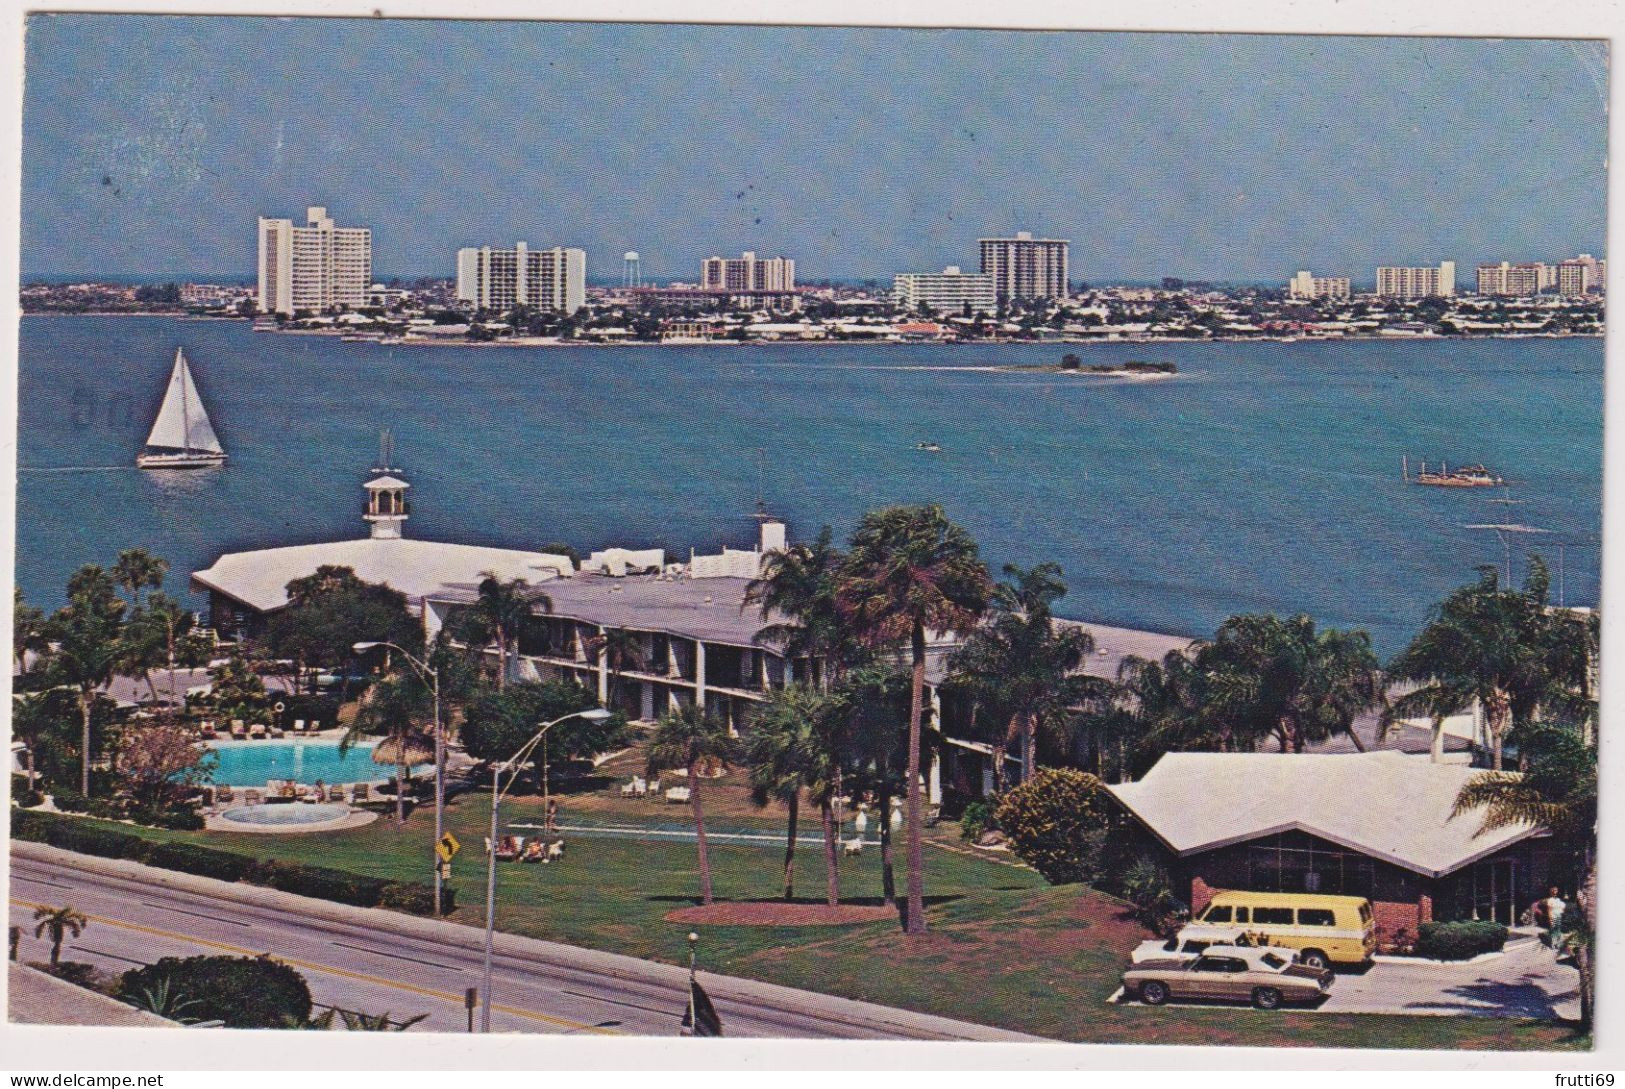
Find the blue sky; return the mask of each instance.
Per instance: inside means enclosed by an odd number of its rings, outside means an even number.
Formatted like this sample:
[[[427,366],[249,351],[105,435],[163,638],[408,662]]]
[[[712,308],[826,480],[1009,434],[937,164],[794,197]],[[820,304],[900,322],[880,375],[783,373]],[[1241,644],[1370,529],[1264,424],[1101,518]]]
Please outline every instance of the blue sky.
[[[648,275],[694,279],[701,257],[750,249],[797,257],[799,278],[868,277],[975,262],[975,238],[1022,229],[1072,240],[1073,277],[1102,280],[1176,276],[1281,282],[1299,267],[1370,281],[1376,264],[1496,260],[1550,260],[1603,249],[1606,179],[1606,48],[1595,42],[671,26],[638,25],[57,15],[29,19],[23,150],[23,276],[250,276],[257,218],[325,203],[340,223],[372,227],[377,275],[451,275],[458,246],[514,242],[584,246],[593,276],[617,275],[623,250],[641,250]]]

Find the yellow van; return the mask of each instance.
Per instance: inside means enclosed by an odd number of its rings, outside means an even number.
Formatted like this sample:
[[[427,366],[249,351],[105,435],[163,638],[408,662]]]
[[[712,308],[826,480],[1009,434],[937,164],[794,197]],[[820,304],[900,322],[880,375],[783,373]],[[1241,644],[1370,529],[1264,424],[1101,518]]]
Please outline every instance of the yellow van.
[[[1194,928],[1214,927],[1230,932],[1239,929],[1267,940],[1270,945],[1297,950],[1300,962],[1319,969],[1333,963],[1364,964],[1377,949],[1371,902],[1361,897],[1304,893],[1222,891],[1217,893],[1190,926]]]

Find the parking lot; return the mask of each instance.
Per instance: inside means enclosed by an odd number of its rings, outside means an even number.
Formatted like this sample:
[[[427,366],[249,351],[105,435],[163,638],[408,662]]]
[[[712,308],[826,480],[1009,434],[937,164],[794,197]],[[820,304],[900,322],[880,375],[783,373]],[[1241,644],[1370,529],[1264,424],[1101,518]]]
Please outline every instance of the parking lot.
[[[1307,1008],[1326,1013],[1361,1013],[1433,1016],[1471,1016],[1552,1020],[1579,1017],[1578,973],[1572,966],[1557,964],[1553,952],[1537,941],[1526,939],[1511,942],[1503,953],[1478,962],[1451,964],[1382,960],[1361,971],[1340,970],[1325,1002]],[[1110,1001],[1137,1005],[1119,991]]]

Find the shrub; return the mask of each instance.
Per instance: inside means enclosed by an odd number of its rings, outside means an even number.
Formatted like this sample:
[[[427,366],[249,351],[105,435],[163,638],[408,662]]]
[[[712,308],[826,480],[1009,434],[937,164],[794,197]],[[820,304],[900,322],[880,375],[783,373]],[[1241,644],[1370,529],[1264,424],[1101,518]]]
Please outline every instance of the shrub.
[[[83,812],[87,807],[88,801],[83,793],[69,788],[54,788],[51,792],[55,808],[65,812]]]
[[[190,831],[202,830],[205,826],[205,819],[201,814],[187,807],[181,806],[162,810],[152,815],[148,823],[161,828]]]
[[[993,816],[1006,835],[1015,854],[1053,884],[1093,880],[1098,874],[1101,833],[1108,825],[1110,810],[1104,785],[1093,775],[1070,769],[1043,770],[1030,781],[1002,795]]]
[[[1469,959],[1484,953],[1498,951],[1503,948],[1508,934],[1507,928],[1498,922],[1479,920],[1460,920],[1462,921],[1422,923],[1419,928],[1419,936],[1415,946],[1415,954],[1422,958],[1448,961]]]
[[[41,839],[51,846],[74,852],[108,858],[144,861],[150,848],[149,842],[136,836],[80,823],[75,820],[59,818],[45,825]]]
[[[971,841],[978,839],[983,832],[994,826],[992,820],[993,806],[984,801],[973,801],[965,806],[959,820],[962,838]]]
[[[31,808],[42,804],[44,797],[43,793],[36,789],[30,790],[25,787],[13,793],[13,799],[16,805],[22,808]]]
[[[323,867],[277,862],[271,865],[268,882],[270,886],[281,891],[320,898],[362,907],[377,907],[387,881]]]
[[[154,846],[149,853],[148,862],[154,866],[235,883],[247,879],[257,867],[255,860],[243,855],[187,843],[168,843]]]
[[[117,985],[114,996],[134,1004],[161,988],[197,1004],[187,1009],[188,1015],[201,1021],[219,1020],[231,1028],[282,1028],[291,1020],[302,1023],[310,1016],[312,999],[304,978],[289,966],[264,955],[256,957],[199,956],[184,958],[164,957],[152,965],[124,972]]]
[[[434,895],[432,886],[414,882],[393,882],[386,885],[379,897],[378,907],[427,916],[434,914]],[[455,909],[455,889],[449,885],[442,885],[442,897],[444,910],[448,914]]]

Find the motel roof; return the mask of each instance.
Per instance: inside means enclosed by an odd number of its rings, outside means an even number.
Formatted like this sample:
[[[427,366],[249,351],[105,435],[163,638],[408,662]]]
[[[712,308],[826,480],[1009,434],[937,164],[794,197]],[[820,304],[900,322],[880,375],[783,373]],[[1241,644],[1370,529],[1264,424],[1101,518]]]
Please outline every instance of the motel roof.
[[[573,565],[567,557],[534,552],[400,538],[365,538],[353,540],[283,547],[224,554],[210,568],[192,574],[193,582],[206,590],[218,592],[263,614],[287,605],[286,585],[291,580],[311,575],[322,565],[349,566],[362,581],[387,584],[403,593],[414,606],[430,595],[464,589],[473,592],[487,571],[504,580],[523,578],[533,583],[572,573]]]
[[[1456,795],[1477,770],[1460,764],[1433,763],[1422,757],[1386,751],[1360,754],[1167,753],[1140,781],[1108,787],[1117,799],[1178,855],[1188,856],[1296,829],[1426,876],[1440,877],[1541,831],[1526,824],[1481,833],[1483,814],[1451,815]]]
[[[735,646],[761,646],[760,632],[769,624],[756,605],[743,605],[748,579],[727,577],[692,578],[677,576],[649,575],[620,577],[583,572],[570,579],[551,581],[541,588],[551,600],[551,609],[546,615],[607,627],[655,632]],[[472,587],[430,595],[435,602],[467,603],[477,596]]]

